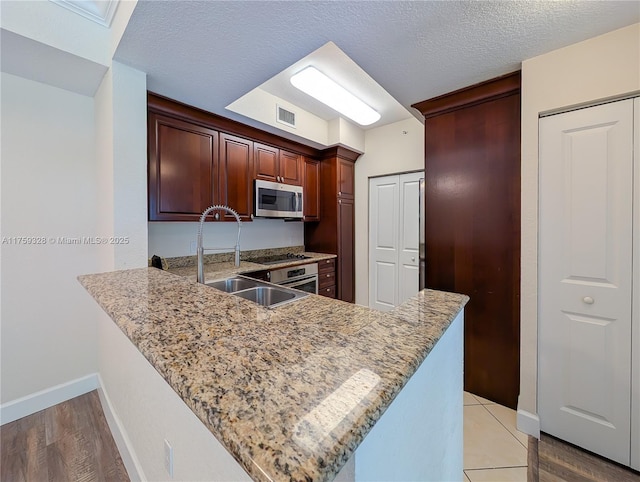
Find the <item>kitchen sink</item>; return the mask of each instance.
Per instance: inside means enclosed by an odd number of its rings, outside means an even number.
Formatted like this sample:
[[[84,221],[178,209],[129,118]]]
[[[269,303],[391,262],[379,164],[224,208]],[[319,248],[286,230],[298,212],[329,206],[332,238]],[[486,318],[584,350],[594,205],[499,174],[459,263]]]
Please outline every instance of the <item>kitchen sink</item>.
[[[234,293],[235,295],[267,307],[274,307],[294,300],[305,296],[305,294],[301,292],[301,296],[298,296],[298,293],[292,290],[281,288],[265,286],[261,286]]]
[[[232,293],[251,288],[254,288],[263,285],[261,283],[254,280],[240,277],[234,277],[226,279],[206,283],[206,285],[214,288],[228,293]]]
[[[264,307],[272,308],[301,299],[309,295],[306,292],[274,285],[240,276],[236,276],[225,279],[206,283],[207,286],[217,289],[256,303]]]

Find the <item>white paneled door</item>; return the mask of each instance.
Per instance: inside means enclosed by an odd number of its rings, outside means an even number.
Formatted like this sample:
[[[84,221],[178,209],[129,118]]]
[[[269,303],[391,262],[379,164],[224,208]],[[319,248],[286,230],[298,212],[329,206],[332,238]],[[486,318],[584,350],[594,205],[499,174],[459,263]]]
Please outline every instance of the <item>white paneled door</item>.
[[[630,465],[631,404],[633,197],[633,100],[626,100],[551,116],[540,119],[539,306],[539,411],[541,430],[623,464]]]
[[[419,179],[425,176],[423,172],[370,178],[369,209],[369,306],[382,311],[389,311],[418,292],[418,278],[419,192]]]

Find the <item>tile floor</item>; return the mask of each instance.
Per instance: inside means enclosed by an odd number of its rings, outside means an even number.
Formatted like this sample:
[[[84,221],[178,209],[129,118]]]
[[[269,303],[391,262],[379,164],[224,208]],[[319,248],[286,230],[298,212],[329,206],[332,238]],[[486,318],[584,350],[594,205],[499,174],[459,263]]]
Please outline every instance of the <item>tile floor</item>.
[[[516,412],[510,409],[475,395],[464,392],[464,482],[527,482],[527,436],[516,429]]]

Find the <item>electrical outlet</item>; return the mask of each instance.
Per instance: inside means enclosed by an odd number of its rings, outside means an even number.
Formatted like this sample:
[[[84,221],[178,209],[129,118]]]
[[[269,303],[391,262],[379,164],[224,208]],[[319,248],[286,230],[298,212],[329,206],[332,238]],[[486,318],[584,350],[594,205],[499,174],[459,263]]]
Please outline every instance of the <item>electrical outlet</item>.
[[[164,443],[164,456],[165,468],[168,474],[173,478],[174,465],[173,462],[173,449],[169,442],[165,438]]]
[[[191,241],[190,244],[190,254],[196,254],[197,246],[197,242],[195,241]]]

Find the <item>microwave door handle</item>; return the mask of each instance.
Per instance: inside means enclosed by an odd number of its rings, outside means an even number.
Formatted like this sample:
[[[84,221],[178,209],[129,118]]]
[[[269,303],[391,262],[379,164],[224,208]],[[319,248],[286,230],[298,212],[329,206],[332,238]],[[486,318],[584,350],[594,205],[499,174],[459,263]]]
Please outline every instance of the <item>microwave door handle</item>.
[[[302,193],[297,193],[296,196],[296,212],[301,212],[302,210]]]

